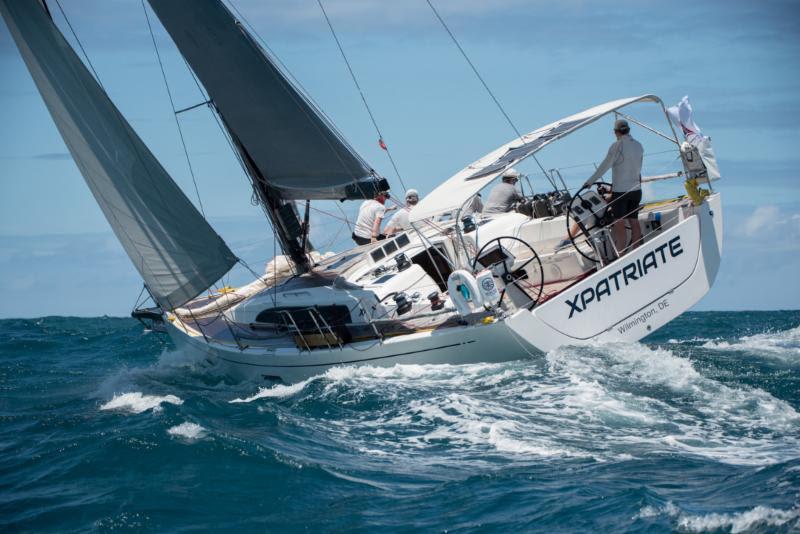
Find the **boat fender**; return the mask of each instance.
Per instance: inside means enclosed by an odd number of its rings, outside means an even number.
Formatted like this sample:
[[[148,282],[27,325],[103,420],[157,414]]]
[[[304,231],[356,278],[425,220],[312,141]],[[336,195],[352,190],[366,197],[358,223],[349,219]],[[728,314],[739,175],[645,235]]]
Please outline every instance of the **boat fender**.
[[[488,307],[488,308],[496,306],[500,301],[500,293],[495,282],[493,273],[487,269],[477,274],[476,279],[483,302],[484,306]]]
[[[476,278],[469,272],[465,270],[457,270],[452,272],[448,278],[447,286],[451,301],[461,316],[469,315],[473,310],[473,306],[479,308],[483,306],[483,301]]]
[[[695,206],[700,206],[704,201],[706,197],[710,195],[709,191],[698,187],[698,179],[687,179],[684,184],[688,195],[692,201]]]

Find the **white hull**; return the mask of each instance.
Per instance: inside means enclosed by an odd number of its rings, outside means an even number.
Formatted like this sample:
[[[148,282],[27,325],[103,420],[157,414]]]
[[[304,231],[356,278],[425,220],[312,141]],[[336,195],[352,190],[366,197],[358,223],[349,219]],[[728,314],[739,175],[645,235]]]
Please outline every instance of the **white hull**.
[[[716,193],[700,206],[694,208],[694,214],[619,260],[607,266],[545,304],[531,311],[523,310],[508,319],[509,327],[541,351],[548,351],[560,346],[590,342],[638,341],[689,309],[709,291],[717,275],[722,253],[722,215],[720,194]],[[656,264],[644,276],[632,269],[638,279],[625,281],[622,275],[613,276],[626,266],[642,262],[647,256],[655,257]],[[608,282],[610,295],[603,295],[599,301],[595,298],[584,307],[579,298],[585,293],[587,299],[597,293],[600,283],[605,290],[604,279]],[[678,254],[673,257],[670,250],[670,241]],[[576,305],[575,311],[568,301]]]
[[[391,338],[381,341],[367,341],[349,344],[341,348],[302,351],[295,349],[279,349],[272,351],[256,348],[241,350],[237,347],[206,343],[202,337],[190,336],[169,324],[168,331],[178,347],[207,354],[208,361],[224,373],[238,379],[279,379],[290,384],[323,373],[332,367],[353,365],[392,366],[399,364],[452,364],[493,363],[515,360],[538,351],[513,332],[505,322],[499,321],[492,324],[468,327],[458,327]]]
[[[546,352],[559,346],[608,341],[635,342],[656,330],[693,306],[708,292],[718,271],[722,249],[722,216],[720,195],[716,192],[681,222],[617,261],[613,262],[532,311],[521,310],[509,317],[487,324],[452,327],[377,340],[364,341],[333,348],[318,348],[310,351],[287,347],[274,349],[259,347],[240,348],[234,344],[206,343],[201,336],[188,334],[168,321],[168,331],[177,345],[207,354],[208,360],[225,373],[240,379],[279,379],[290,384],[323,373],[331,367],[349,365],[391,366],[399,364],[459,364],[504,362]],[[622,274],[617,275],[618,288],[614,281],[614,273],[638,260],[640,265],[626,281]],[[592,292],[600,294],[598,298],[589,298]],[[608,278],[609,295],[604,289]]]

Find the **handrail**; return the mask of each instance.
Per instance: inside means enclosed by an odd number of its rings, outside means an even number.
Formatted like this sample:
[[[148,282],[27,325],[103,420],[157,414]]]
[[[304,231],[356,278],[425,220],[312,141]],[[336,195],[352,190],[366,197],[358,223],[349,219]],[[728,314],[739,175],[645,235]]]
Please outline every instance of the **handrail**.
[[[290,312],[286,310],[280,310],[281,314],[287,315],[293,326],[297,335],[298,335],[308,351],[310,352],[311,350],[310,346],[309,346],[304,337],[301,330],[300,330]]]
[[[325,326],[331,335],[335,340],[341,351],[343,348],[340,337],[334,332],[329,324],[322,314],[317,311],[318,316]]]

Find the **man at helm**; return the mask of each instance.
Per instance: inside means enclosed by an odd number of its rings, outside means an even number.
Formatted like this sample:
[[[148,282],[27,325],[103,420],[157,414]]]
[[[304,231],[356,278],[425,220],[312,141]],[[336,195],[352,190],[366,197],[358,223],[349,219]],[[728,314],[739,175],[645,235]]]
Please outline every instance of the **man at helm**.
[[[515,185],[518,181],[520,174],[515,168],[509,168],[503,173],[501,182],[492,189],[483,209],[483,214],[492,214],[505,213],[511,210],[515,203],[523,199],[522,195]]]
[[[587,180],[583,186],[589,187],[606,173],[610,168],[612,172],[612,189],[609,207],[614,219],[612,230],[617,247],[621,255],[626,252],[626,238],[625,221],[629,221],[632,232],[630,249],[638,247],[642,242],[641,228],[638,221],[639,205],[642,197],[641,186],[641,174],[643,158],[643,148],[641,144],[630,136],[630,125],[626,120],[620,119],[615,122],[614,131],[617,140],[611,145],[605,158],[593,174]]]
[[[408,189],[405,196],[405,206],[400,209],[388,222],[385,231],[386,236],[390,236],[403,231],[410,229],[409,215],[411,210],[419,201],[419,195],[417,190],[413,189]]]

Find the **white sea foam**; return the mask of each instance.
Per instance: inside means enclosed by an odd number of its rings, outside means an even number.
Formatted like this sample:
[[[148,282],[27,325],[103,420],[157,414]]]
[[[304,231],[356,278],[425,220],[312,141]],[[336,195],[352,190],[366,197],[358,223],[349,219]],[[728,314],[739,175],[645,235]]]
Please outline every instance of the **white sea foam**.
[[[794,430],[800,422],[800,415],[787,403],[759,389],[743,387],[730,387],[701,375],[687,359],[678,357],[666,350],[649,348],[639,344],[612,344],[585,349],[565,348],[554,351],[547,355],[551,370],[569,377],[571,386],[566,388],[570,393],[561,400],[574,418],[585,423],[584,430],[602,433],[606,445],[612,449],[626,446],[643,447],[654,451],[676,449],[733,464],[767,464],[797,456],[796,449],[800,443]]]
[[[693,337],[695,338],[684,339],[670,338],[666,343],[682,345],[686,344],[693,344],[704,343],[709,341],[713,341],[712,339],[699,337]]]
[[[100,410],[117,410],[126,411],[136,414],[151,410],[155,412],[160,411],[162,403],[167,403],[175,405],[179,405],[183,404],[183,400],[174,395],[156,396],[158,395],[145,395],[140,392],[131,392],[122,394],[116,395],[112,399],[101,406]]]
[[[298,393],[304,389],[307,385],[319,377],[313,377],[306,380],[290,385],[280,384],[267,388],[259,388],[259,391],[250,397],[242,398],[237,398],[229,401],[229,403],[248,403],[259,399],[268,398],[282,398],[289,397]]]
[[[488,454],[536,458],[563,457],[590,457],[600,461],[679,452],[733,464],[764,465],[798,457],[800,415],[789,404],[757,388],[727,385],[703,375],[689,360],[664,349],[652,349],[642,344],[614,344],[556,349],[542,359],[499,364],[449,365],[399,365],[391,367],[339,367],[297,384],[262,388],[255,395],[230,402],[247,402],[267,398],[284,398],[301,393],[314,380],[322,386],[316,394],[343,409],[334,419],[315,418],[305,422],[328,438],[359,450],[382,451],[385,455],[424,453],[429,460],[446,446],[448,463],[453,461],[453,449],[461,452],[457,457],[475,464]]]
[[[664,507],[644,506],[634,518],[650,518],[662,515],[672,517],[680,530],[692,532],[704,532],[725,529],[733,533],[745,532],[757,527],[769,526],[774,527],[786,525],[792,527],[800,527],[800,509],[794,508],[787,510],[777,509],[760,505],[742,512],[730,513],[688,514],[669,501]]]
[[[784,510],[761,506],[757,506],[749,511],[732,514],[719,514],[715,513],[704,515],[681,515],[678,520],[678,525],[687,530],[696,532],[711,531],[727,528],[733,533],[745,532],[757,526],[780,526],[796,520],[800,517],[800,510],[796,509],[790,510]],[[800,527],[796,522],[794,526]]]
[[[795,456],[800,443],[793,429],[800,423],[800,415],[790,405],[759,389],[729,387],[701,375],[689,360],[662,349],[651,349],[641,344],[616,344],[579,348],[562,348],[547,354],[547,368],[528,362],[458,366],[428,366],[362,367],[334,369],[325,374],[326,391],[342,404],[357,403],[366,396],[393,400],[391,409],[344,421],[329,431],[351,442],[363,439],[359,446],[372,449],[379,445],[390,451],[414,449],[435,449],[443,444],[479,454],[490,452],[507,455],[592,457],[600,461],[678,450],[732,464],[769,464]]]
[[[467,380],[485,372],[500,369],[497,364],[477,364],[460,366],[444,364],[405,364],[387,367],[377,366],[355,366],[335,367],[328,370],[324,376],[327,380],[335,382],[386,380],[396,380],[400,381],[413,380],[420,380],[430,383],[437,381]]]
[[[202,438],[206,434],[206,429],[200,425],[190,422],[185,422],[167,429],[169,435],[188,439],[189,440],[194,440]]]
[[[792,329],[782,331],[762,333],[749,336],[744,336],[733,342],[721,340],[710,340],[703,344],[702,348],[725,351],[746,351],[775,356],[800,364],[800,326]]]

